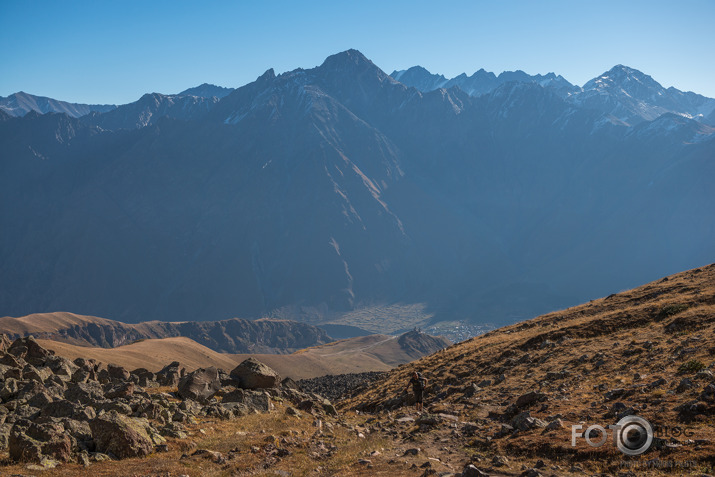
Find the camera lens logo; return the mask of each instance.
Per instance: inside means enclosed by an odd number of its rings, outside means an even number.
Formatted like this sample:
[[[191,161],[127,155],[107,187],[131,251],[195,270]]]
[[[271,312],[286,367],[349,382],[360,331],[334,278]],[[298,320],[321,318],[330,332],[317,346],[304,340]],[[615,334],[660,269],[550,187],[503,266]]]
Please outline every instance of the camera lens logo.
[[[642,454],[649,448],[652,443],[654,434],[650,423],[644,419],[634,415],[623,417],[614,427],[616,446],[623,454],[634,456]]]

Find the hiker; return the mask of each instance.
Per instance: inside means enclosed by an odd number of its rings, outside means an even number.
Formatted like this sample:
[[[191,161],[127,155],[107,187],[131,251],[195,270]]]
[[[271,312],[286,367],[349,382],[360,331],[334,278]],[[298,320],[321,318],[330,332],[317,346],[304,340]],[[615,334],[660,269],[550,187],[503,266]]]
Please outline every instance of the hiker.
[[[405,392],[407,392],[411,384],[415,398],[415,405],[417,412],[422,412],[423,408],[423,396],[424,390],[426,386],[426,379],[419,372],[415,371],[412,376],[405,389]]]

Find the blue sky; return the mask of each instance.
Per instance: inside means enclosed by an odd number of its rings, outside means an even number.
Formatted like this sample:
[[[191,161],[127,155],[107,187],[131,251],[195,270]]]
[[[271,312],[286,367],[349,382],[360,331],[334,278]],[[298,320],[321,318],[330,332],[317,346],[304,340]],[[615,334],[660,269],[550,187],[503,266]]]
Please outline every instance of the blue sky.
[[[215,2],[153,1],[46,1],[0,0],[0,97],[19,91],[75,102],[120,104],[134,101],[147,92],[174,93],[205,82],[234,87],[249,83],[271,66],[279,73],[301,67],[316,67],[330,54],[356,47],[387,73],[419,64],[436,73],[451,77],[466,71],[468,75],[481,68],[494,72],[521,69],[531,74],[554,72],[579,85],[620,63],[645,72],[664,85],[715,97],[715,0],[657,1],[489,1],[457,1],[441,4],[437,2],[366,0],[358,2],[325,1]]]

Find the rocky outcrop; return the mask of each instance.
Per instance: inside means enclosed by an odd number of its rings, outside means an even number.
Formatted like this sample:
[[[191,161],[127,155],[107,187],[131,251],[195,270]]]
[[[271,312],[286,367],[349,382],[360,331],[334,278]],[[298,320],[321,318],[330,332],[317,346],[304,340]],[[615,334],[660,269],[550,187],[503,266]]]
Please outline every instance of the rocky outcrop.
[[[282,400],[315,416],[336,413],[330,401],[313,393],[303,393],[291,380],[281,387],[276,373],[266,365],[255,360],[244,361],[242,379],[238,380],[217,368],[200,369],[187,374],[179,362],[173,362],[155,374],[141,368],[130,372],[118,366],[80,358],[72,362],[56,357],[52,351],[42,348],[32,337],[20,338],[9,344],[6,336],[0,335],[0,343],[5,343],[7,352],[0,352],[0,450],[7,449],[11,460],[54,466],[61,462],[77,462],[88,466],[93,460],[118,459],[144,456],[156,451],[167,451],[166,437],[183,440],[188,437],[186,426],[196,422],[201,416],[223,419],[232,419],[252,413],[265,413],[274,410],[273,400]],[[148,393],[145,388],[156,388],[160,386],[177,387],[173,393],[156,392]]]

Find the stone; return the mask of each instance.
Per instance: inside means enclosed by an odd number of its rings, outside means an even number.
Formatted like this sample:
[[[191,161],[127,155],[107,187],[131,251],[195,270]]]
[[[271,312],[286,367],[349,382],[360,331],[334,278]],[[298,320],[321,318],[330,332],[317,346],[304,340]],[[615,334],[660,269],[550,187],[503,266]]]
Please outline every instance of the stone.
[[[40,382],[33,380],[23,386],[20,390],[15,393],[15,399],[20,400],[24,400],[26,401],[33,398],[36,394],[44,393],[48,390]]]
[[[624,395],[626,391],[625,389],[621,388],[616,388],[605,393],[604,397],[606,401],[611,400],[612,400],[620,397]]]
[[[39,462],[45,456],[64,462],[72,461],[72,442],[63,425],[59,423],[49,422],[40,424],[23,420],[18,420],[11,431],[8,443],[8,449],[11,459],[18,461],[24,461]]]
[[[676,388],[676,393],[681,393],[695,386],[694,385],[693,382],[688,378],[683,378],[680,382]]]
[[[464,389],[464,396],[465,398],[469,398],[481,391],[481,388],[476,384],[473,383],[469,385]]]
[[[120,458],[138,457],[150,454],[153,450],[152,438],[147,434],[144,424],[138,420],[120,415],[114,410],[90,421],[90,427],[98,451],[105,453],[111,453]]]
[[[181,367],[180,363],[178,361],[174,361],[160,370],[160,371],[156,373],[156,379],[159,384],[163,386],[169,386],[173,387],[178,385],[180,379],[184,376],[185,372],[185,368]]]
[[[423,413],[414,421],[418,425],[422,425],[431,426],[439,424],[440,420],[439,416],[433,414],[427,413]]]
[[[241,388],[248,389],[255,389],[276,387],[279,382],[279,375],[272,369],[268,366],[253,358],[248,358],[241,363],[230,372],[231,377],[235,380]]]
[[[564,427],[562,420],[558,418],[548,423],[547,427],[546,425],[546,430],[553,430],[560,429]]]
[[[65,399],[75,402],[78,402],[86,405],[95,403],[95,402],[104,400],[104,394],[102,386],[97,381],[89,381],[70,384],[65,392]]]
[[[114,381],[122,381],[120,382],[128,381],[130,377],[130,373],[124,368],[118,365],[112,364],[107,364],[107,372],[110,379]]]
[[[655,380],[648,384],[649,389],[650,388],[654,388],[666,385],[669,384],[667,380],[661,377]]]
[[[198,449],[191,455],[193,456],[202,457],[211,460],[215,463],[219,464],[225,462],[225,460],[223,456],[220,452],[207,449]]]
[[[543,428],[547,427],[547,423],[542,420],[537,418],[531,417],[529,411],[524,411],[515,416],[511,421],[511,425],[516,429],[522,431],[526,431],[538,427]]]
[[[52,376],[52,372],[49,368],[43,367],[37,368],[30,364],[27,364],[23,369],[22,375],[24,380],[31,380],[43,383]]]
[[[47,359],[55,354],[54,352],[46,349],[39,345],[32,336],[29,336],[24,338],[20,338],[14,341],[7,351],[7,353],[17,357],[22,358],[28,363],[34,366],[44,366]]]
[[[166,425],[159,430],[162,436],[180,439],[184,439],[187,438],[186,428],[181,424],[177,422],[171,422]]]
[[[72,376],[79,368],[73,363],[69,360],[65,358],[58,356],[52,356],[46,359],[46,364],[54,374],[60,377],[65,380],[70,380]]]
[[[509,460],[506,456],[498,455],[494,456],[491,462],[495,467],[499,467],[508,465]]]
[[[110,385],[105,387],[105,397],[108,399],[124,398],[128,398],[132,396],[135,390],[135,385],[132,381],[128,381],[115,385]]]
[[[462,471],[462,477],[489,477],[489,474],[483,472],[476,467],[472,464],[467,464]]]
[[[6,378],[4,382],[0,388],[0,397],[4,401],[8,401],[14,399],[19,390],[19,387],[16,379],[12,378]]]
[[[65,429],[72,437],[78,441],[88,443],[92,441],[92,434],[91,429],[88,422],[76,420],[68,418],[62,418],[61,422]]]
[[[515,403],[517,407],[522,408],[520,407],[525,407],[537,402],[543,401],[547,399],[546,395],[542,393],[534,391],[532,391],[522,395],[518,397]]]
[[[217,368],[213,367],[207,368],[200,368],[192,372],[181,378],[178,384],[178,394],[184,399],[190,399],[202,402],[206,402],[216,394],[221,388],[221,384]]]
[[[81,404],[62,399],[50,402],[41,407],[41,416],[46,417],[50,417],[61,418],[66,417],[81,420],[87,420],[94,417],[94,416],[84,412],[84,408]],[[91,414],[95,413],[92,407],[87,407],[88,410],[92,410]]]
[[[285,388],[296,390],[300,390],[298,383],[289,377],[287,377],[281,381],[281,386]]]
[[[156,375],[152,372],[144,368],[140,368],[133,370],[130,374],[137,384],[143,387],[148,387],[152,385],[152,384],[156,385]]]
[[[226,394],[223,398],[222,402],[225,403],[233,402],[242,403],[250,409],[262,412],[269,412],[273,407],[270,396],[264,392],[237,389]]]
[[[712,379],[713,377],[713,372],[707,369],[706,370],[702,370],[696,373],[695,375],[695,379],[701,380],[702,379]]]

